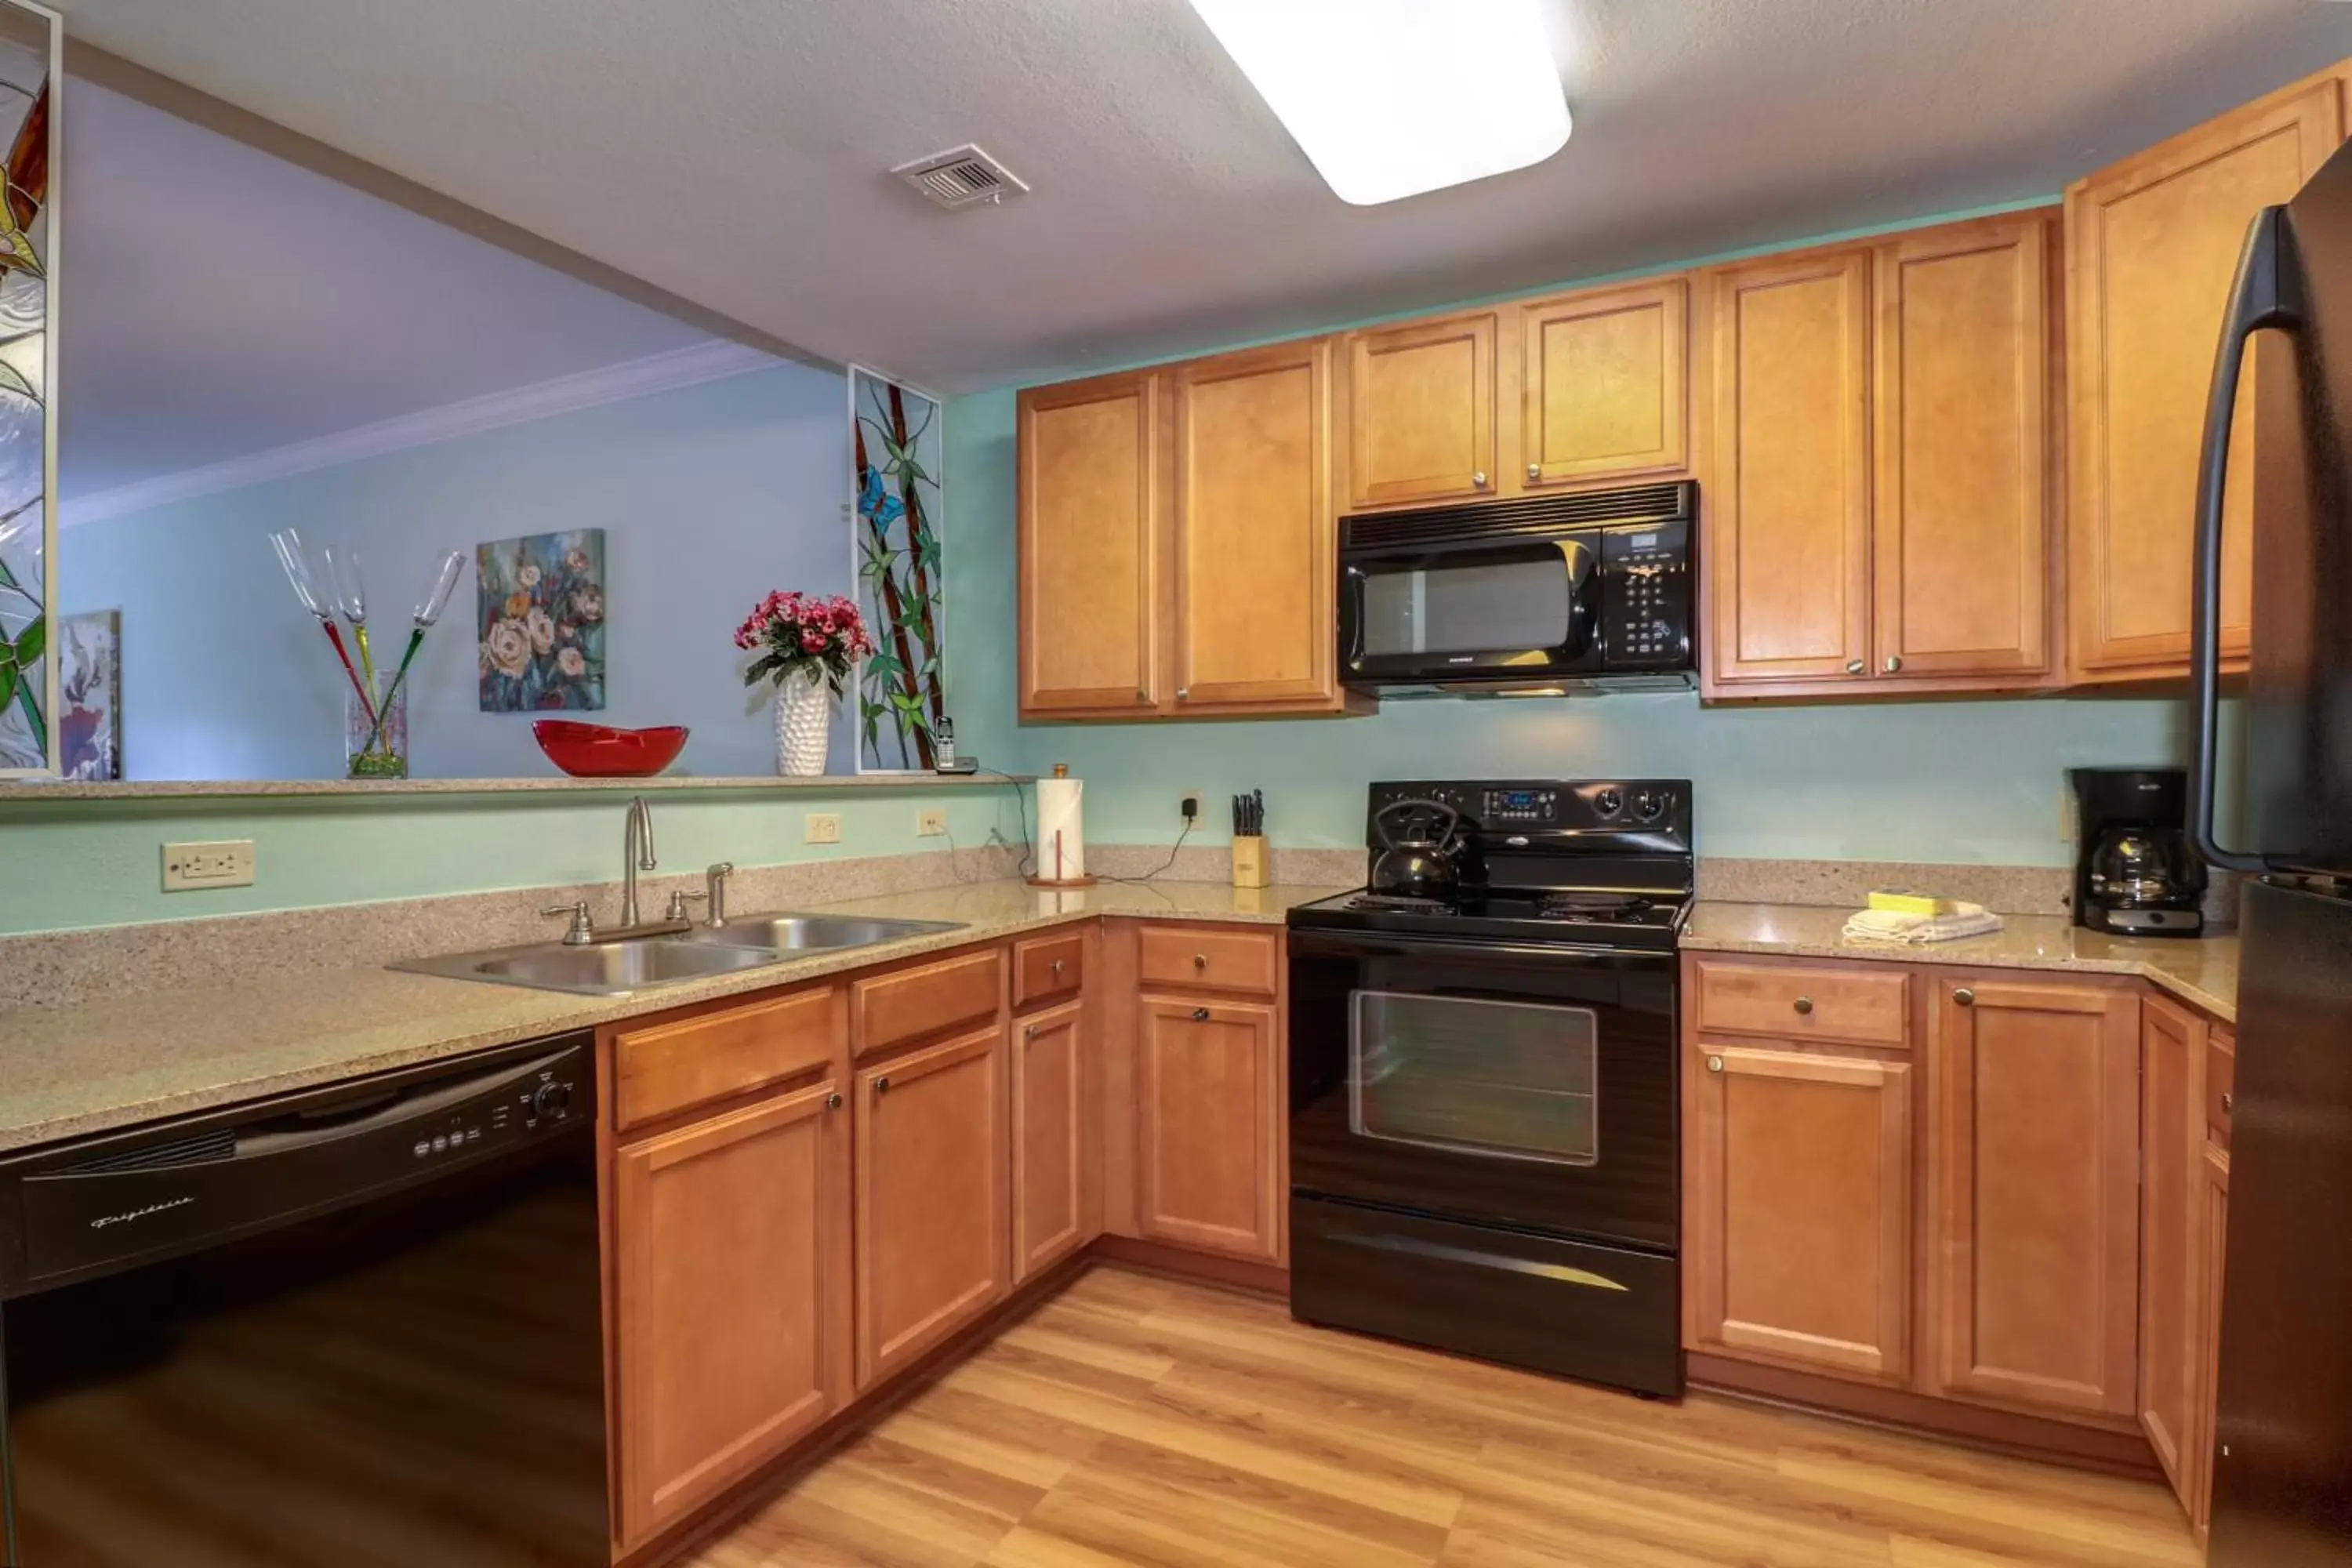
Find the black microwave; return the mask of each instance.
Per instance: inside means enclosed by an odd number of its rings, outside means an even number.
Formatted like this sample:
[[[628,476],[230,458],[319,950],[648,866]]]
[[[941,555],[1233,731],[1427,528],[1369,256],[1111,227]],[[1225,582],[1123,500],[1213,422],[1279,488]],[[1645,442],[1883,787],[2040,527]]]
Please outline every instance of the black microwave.
[[[1472,694],[1691,686],[1696,672],[1695,567],[1697,485],[1681,482],[1505,502],[1344,517],[1340,526],[1339,666],[1344,682],[1354,687]]]

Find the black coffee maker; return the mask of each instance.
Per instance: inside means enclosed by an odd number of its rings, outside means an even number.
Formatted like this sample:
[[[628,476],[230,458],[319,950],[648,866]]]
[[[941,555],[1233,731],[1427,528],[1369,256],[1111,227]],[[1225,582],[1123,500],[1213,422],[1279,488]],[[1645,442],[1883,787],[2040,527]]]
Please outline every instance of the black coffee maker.
[[[2129,936],[2198,936],[2203,931],[2202,901],[2208,880],[2206,868],[2189,844],[2186,832],[2187,773],[2182,768],[2071,769],[2069,776],[2076,797],[2079,854],[2074,898],[2075,923],[2091,929]]]

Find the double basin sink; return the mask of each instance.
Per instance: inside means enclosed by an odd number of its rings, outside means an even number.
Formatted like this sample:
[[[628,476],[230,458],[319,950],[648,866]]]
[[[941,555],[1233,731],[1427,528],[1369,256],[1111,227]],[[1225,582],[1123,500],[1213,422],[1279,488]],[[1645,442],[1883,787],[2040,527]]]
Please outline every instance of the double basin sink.
[[[551,942],[402,962],[390,966],[404,971],[572,994],[613,996],[772,965],[799,954],[876,945],[913,936],[961,929],[962,922],[782,913],[732,920],[721,927],[698,926],[672,935],[572,944]]]

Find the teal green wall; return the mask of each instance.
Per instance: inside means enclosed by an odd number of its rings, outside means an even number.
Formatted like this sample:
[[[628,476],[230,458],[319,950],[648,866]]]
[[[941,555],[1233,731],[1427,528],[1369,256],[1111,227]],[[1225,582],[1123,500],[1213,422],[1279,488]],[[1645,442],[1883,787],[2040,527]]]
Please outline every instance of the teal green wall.
[[[584,793],[70,802],[0,801],[0,934],[618,879],[625,791]],[[980,846],[993,829],[1017,839],[1021,817],[1009,788],[896,788],[859,791],[664,791],[649,795],[663,870],[693,871],[721,858],[747,867]],[[254,839],[257,878],[254,888],[163,894],[161,847],[166,841]],[[839,845],[805,845],[804,813],[838,812],[844,830]],[[916,837],[917,811],[932,806],[949,811],[949,838]]]
[[[1019,725],[1013,688],[1014,390],[1003,389],[953,399],[948,407],[944,535],[972,568],[956,574],[955,657],[959,734],[1013,771],[1041,773],[1060,761],[1087,782],[1087,834],[1097,843],[1165,843],[1179,827],[1178,795],[1198,787],[1211,801],[1196,842],[1225,841],[1224,796],[1255,787],[1266,792],[1270,829],[1278,845],[1339,847],[1360,844],[1364,784],[1381,777],[1645,774],[1694,780],[1702,851],[1717,856],[2063,866],[2072,858],[2063,823],[2067,766],[2179,762],[2186,746],[2179,700],[2095,697],[1705,708],[1694,693],[1493,700],[1443,699],[1387,702],[1375,717],[1287,721]]]

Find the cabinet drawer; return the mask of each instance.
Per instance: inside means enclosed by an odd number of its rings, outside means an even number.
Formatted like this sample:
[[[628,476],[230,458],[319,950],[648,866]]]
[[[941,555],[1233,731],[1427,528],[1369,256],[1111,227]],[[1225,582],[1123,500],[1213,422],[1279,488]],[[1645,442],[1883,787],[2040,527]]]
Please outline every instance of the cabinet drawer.
[[[2227,1027],[2216,1025],[2208,1033],[2205,1080],[2206,1086],[2208,1138],[2224,1151],[2230,1147],[2234,1086],[2234,1034]]]
[[[1696,963],[1696,1016],[1697,1028],[1704,1033],[1759,1035],[1790,1040],[1820,1040],[1897,1047],[1907,1046],[1911,976],[1906,969],[1891,965],[1879,972],[1721,963],[1701,960]]]
[[[855,1051],[857,1056],[992,1017],[997,1011],[1002,994],[1003,964],[1002,950],[992,948],[856,983],[852,989],[852,1014]]]
[[[1273,933],[1173,926],[1146,926],[1139,935],[1139,973],[1143,984],[1154,986],[1195,987],[1269,996],[1276,994],[1278,969],[1278,942]]]
[[[1084,984],[1084,932],[1076,931],[1022,942],[1013,945],[1013,1006],[1023,1011],[1076,993]]]
[[[614,1036],[615,1129],[625,1131],[709,1101],[749,1092],[831,1063],[845,1044],[845,1018],[841,989],[831,986],[800,992],[772,1001],[707,1013],[681,1021],[626,1031]]]

